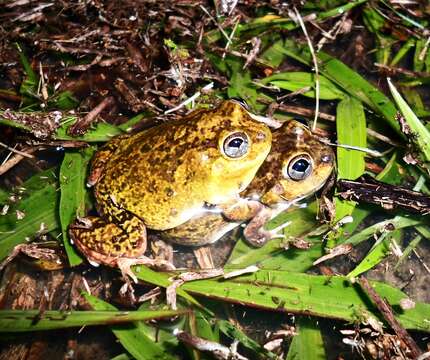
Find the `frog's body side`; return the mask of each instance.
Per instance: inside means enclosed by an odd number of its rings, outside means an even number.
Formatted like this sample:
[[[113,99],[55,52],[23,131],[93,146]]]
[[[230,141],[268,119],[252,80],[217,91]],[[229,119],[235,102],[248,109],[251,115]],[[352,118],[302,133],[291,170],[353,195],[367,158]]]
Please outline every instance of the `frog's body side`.
[[[89,182],[96,187],[94,191],[97,207],[102,218],[81,218],[81,224],[72,224],[70,231],[71,238],[80,250],[93,262],[116,266],[118,258],[132,258],[141,256],[146,249],[146,227],[155,230],[164,230],[176,227],[184,223],[204,209],[208,205],[218,205],[232,202],[250,183],[269,152],[271,145],[271,132],[266,126],[253,120],[244,108],[235,102],[225,101],[217,109],[196,111],[177,121],[163,124],[138,134],[122,136],[114,139],[98,152],[93,160]],[[236,158],[229,158],[222,150],[223,143],[233,134],[238,133],[246,137],[249,144],[249,151],[243,156]]]
[[[258,246],[267,241],[270,235],[261,230],[265,222],[287,208],[293,203],[312,194],[322,187],[333,170],[334,164],[334,153],[330,147],[320,142],[304,125],[292,120],[272,133],[272,149],[251,183],[240,195],[237,202],[228,208],[224,208],[216,213],[216,209],[196,216],[184,224],[173,229],[162,232],[163,238],[176,243],[197,246],[213,243],[226,233],[245,221],[252,220],[244,230],[245,235],[251,243]],[[305,179],[295,180],[288,176],[285,171],[290,163],[301,156],[305,157],[312,162],[312,171]]]

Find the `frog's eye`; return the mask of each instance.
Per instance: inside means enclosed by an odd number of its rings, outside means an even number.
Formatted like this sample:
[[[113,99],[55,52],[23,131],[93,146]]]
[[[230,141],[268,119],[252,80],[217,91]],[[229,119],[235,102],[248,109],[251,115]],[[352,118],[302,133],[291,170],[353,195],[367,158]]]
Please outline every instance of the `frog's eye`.
[[[237,158],[241,157],[247,153],[249,148],[249,142],[248,137],[243,132],[237,132],[230,135],[224,140],[223,147],[223,151],[226,156],[230,158]]]
[[[293,180],[298,181],[303,180],[311,174],[312,170],[312,162],[309,156],[303,154],[295,157],[289,163],[286,169],[287,176]]]

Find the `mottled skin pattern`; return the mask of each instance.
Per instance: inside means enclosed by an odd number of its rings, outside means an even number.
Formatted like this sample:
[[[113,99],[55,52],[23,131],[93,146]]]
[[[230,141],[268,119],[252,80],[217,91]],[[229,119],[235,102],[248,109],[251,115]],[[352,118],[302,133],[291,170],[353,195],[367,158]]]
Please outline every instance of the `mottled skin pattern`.
[[[138,258],[146,251],[146,228],[161,230],[171,229],[184,223],[208,205],[218,205],[232,202],[250,183],[269,152],[271,145],[271,133],[267,126],[253,120],[242,106],[232,101],[225,101],[217,109],[196,111],[178,121],[166,123],[135,135],[116,137],[97,153],[92,163],[91,172],[88,182],[95,187],[94,192],[100,218],[88,217],[72,224],[69,231],[72,239],[78,248],[90,260],[116,267],[118,258]],[[245,155],[238,158],[228,157],[223,151],[224,140],[230,135],[238,132],[246,134],[249,141],[249,150]]]
[[[322,187],[333,170],[334,164],[334,153],[330,147],[322,143],[303,125],[296,121],[290,121],[272,133],[272,149],[251,183],[240,195],[242,199],[228,208],[223,207],[218,214],[214,213],[200,214],[181,226],[162,232],[163,238],[177,243],[197,246],[212,243],[242,222],[251,220],[244,232],[245,236],[250,243],[256,246],[261,246],[273,235],[263,230],[264,223],[294,202],[312,194]],[[293,160],[304,155],[312,161],[312,171],[309,176],[301,180],[294,180],[286,174],[286,170]]]

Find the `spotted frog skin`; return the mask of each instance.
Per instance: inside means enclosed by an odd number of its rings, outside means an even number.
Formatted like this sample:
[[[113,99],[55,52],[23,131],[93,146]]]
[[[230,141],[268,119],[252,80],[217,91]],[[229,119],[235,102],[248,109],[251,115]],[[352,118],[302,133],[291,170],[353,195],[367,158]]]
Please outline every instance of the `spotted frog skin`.
[[[293,119],[272,133],[272,149],[251,183],[240,195],[236,202],[226,206],[219,207],[198,215],[186,223],[173,229],[165,231],[161,234],[164,239],[180,244],[199,246],[213,243],[226,233],[245,221],[249,221],[244,230],[245,237],[249,243],[255,246],[261,246],[271,238],[276,236],[276,233],[264,230],[264,224],[269,220],[287,208],[293,203],[314,193],[323,186],[334,168],[334,154],[331,148],[319,141],[317,137],[312,134],[307,127]]]
[[[72,240],[77,247],[91,262],[120,267],[122,271],[132,276],[128,271],[129,265],[141,263],[151,265],[151,260],[143,255],[146,250],[146,228],[163,231],[180,226],[205,209],[233,203],[241,192],[246,189],[269,153],[272,141],[271,131],[267,126],[252,119],[248,112],[238,102],[226,101],[215,109],[196,111],[179,120],[167,123],[133,135],[120,136],[113,139],[97,152],[92,162],[88,183],[93,186],[97,209],[101,217],[88,217],[79,219],[70,226],[69,232]]]

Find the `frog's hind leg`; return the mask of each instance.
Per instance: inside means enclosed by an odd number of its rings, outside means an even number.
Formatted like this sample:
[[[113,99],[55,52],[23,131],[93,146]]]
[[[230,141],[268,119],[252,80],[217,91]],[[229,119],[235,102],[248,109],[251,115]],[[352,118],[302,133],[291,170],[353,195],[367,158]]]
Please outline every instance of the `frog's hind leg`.
[[[127,221],[124,221],[124,228],[119,226],[112,222],[108,223],[101,218],[97,217],[80,218],[70,225],[69,232],[71,239],[76,246],[92,263],[103,264],[116,268],[119,258],[138,258],[142,256],[146,250],[146,230],[142,221],[136,217],[133,217]]]
[[[123,277],[129,286],[129,277],[137,283],[137,278],[131,270],[130,266],[140,264],[152,267],[157,267],[170,270],[174,269],[173,265],[165,261],[151,258],[144,256],[146,249],[146,229],[142,220],[130,213],[123,211],[121,214],[121,227],[113,222],[105,222],[102,218],[96,217],[90,217],[80,218],[70,225],[69,230],[70,237],[80,252],[84,254],[89,261],[94,265],[103,264],[112,267],[118,267],[121,271]]]

